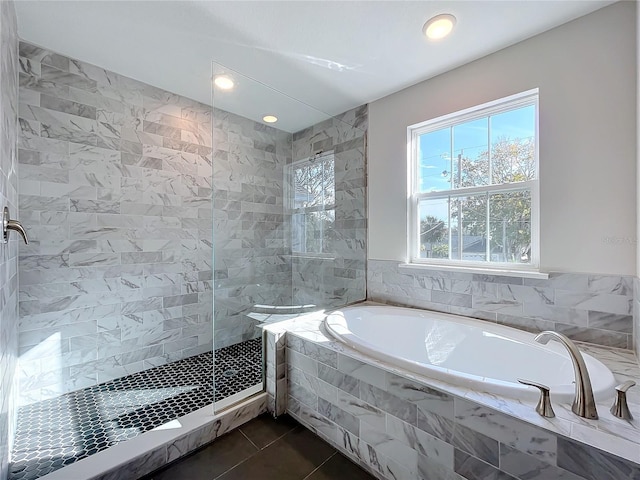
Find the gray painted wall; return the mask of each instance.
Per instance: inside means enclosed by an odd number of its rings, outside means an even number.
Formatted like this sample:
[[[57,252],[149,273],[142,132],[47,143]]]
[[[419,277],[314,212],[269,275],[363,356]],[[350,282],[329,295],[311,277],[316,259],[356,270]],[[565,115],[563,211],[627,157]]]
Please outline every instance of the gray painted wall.
[[[553,271],[619,275],[635,275],[636,253],[636,124],[636,2],[619,2],[495,53],[376,101],[370,104],[369,193],[369,259],[406,261],[406,128],[410,125],[537,87],[540,91],[540,257],[542,271]]]
[[[17,81],[18,69],[17,50],[17,26],[13,2],[0,2],[0,209],[7,205],[14,217],[18,215],[17,177],[16,172],[17,117],[18,86]],[[17,357],[18,333],[17,292],[18,238],[15,233],[7,245],[0,244],[0,479],[5,480],[7,473],[7,465],[14,421],[14,396],[13,381]]]

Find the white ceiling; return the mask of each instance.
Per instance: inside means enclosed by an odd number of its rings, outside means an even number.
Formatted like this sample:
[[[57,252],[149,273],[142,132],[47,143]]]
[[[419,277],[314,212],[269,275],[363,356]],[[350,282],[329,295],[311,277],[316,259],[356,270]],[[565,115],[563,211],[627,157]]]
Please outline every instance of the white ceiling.
[[[330,114],[335,114],[382,97],[476,59],[598,9],[613,2],[596,0],[432,1],[257,1],[18,1],[16,5],[20,38],[208,104],[211,100],[211,61],[218,62]],[[293,132],[321,118],[309,108],[297,109],[291,101],[283,103],[264,88],[246,80],[240,83],[254,89],[250,95],[240,89],[215,99],[217,106],[254,119],[272,112],[280,117],[277,127]],[[452,36],[437,43],[428,41],[422,34],[422,25],[429,18],[444,11],[457,16],[457,24]]]

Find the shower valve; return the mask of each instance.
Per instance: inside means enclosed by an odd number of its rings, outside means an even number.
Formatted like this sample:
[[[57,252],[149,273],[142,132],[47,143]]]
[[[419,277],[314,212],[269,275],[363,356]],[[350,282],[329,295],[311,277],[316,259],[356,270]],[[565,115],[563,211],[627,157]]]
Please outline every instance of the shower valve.
[[[8,242],[9,231],[13,230],[19,232],[24,240],[25,244],[29,244],[28,238],[26,232],[24,228],[19,221],[14,220],[10,219],[9,210],[5,205],[3,212],[3,244]]]

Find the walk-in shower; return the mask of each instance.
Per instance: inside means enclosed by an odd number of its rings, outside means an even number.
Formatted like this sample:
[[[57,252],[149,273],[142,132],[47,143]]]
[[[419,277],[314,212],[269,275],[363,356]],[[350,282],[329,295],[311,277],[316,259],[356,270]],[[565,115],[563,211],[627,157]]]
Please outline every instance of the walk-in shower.
[[[18,166],[20,194],[18,214],[31,240],[19,249],[19,355],[16,376],[16,420],[9,479],[37,479],[153,430],[161,428],[198,409],[209,408],[212,415],[265,389],[261,325],[308,311],[352,303],[365,297],[365,144],[366,108],[356,109],[334,118],[224,67],[213,64],[213,79],[224,74],[235,83],[231,90],[212,89],[213,107],[26,43],[21,43]],[[242,109],[249,104],[262,105],[264,114],[278,115],[278,123],[271,124]]]

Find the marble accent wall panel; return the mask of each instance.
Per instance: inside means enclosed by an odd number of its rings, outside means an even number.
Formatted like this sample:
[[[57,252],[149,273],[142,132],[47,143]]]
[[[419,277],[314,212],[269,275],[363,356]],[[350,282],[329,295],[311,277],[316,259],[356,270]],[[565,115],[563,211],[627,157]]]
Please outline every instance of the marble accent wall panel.
[[[22,241],[17,234],[13,234],[6,245],[0,243],[0,479],[7,479],[7,470],[15,420],[15,400],[14,377],[18,355],[18,242]],[[17,158],[16,150],[18,137],[18,43],[16,17],[13,2],[0,2],[0,209],[8,205],[12,216],[19,219],[18,204],[18,178],[16,174]]]
[[[18,312],[17,308],[18,288],[17,266],[19,237],[15,233],[7,244],[0,244],[0,479],[5,480],[7,476],[8,460],[15,420],[14,409],[15,401],[14,378],[18,349]],[[18,64],[17,52],[18,48],[16,16],[13,1],[0,2],[0,209],[7,205],[13,217],[18,217],[18,179],[16,173],[17,156],[16,151],[17,142]]]
[[[378,478],[400,480],[430,479],[463,480],[497,479],[506,480],[617,480],[640,476],[640,465],[578,441],[570,439],[515,417],[474,402],[472,394],[458,396],[385,370],[342,351],[324,346],[331,343],[319,331],[317,335],[306,333],[299,335],[288,332],[286,338],[288,386],[288,413]],[[302,335],[317,338],[314,342]]]
[[[283,207],[283,189],[284,167],[291,160],[291,134],[228,112],[214,109],[214,159],[213,180],[214,184],[215,340],[216,347],[222,347],[256,337],[259,333],[256,328],[259,317],[255,305],[264,305],[261,311],[273,306],[289,305],[291,301],[291,263],[289,258],[287,221]]]
[[[32,242],[20,248],[19,268],[20,360],[19,374],[21,402],[38,401],[212,349],[212,170],[211,107],[103,69],[23,42],[19,45],[19,204],[21,217]]]
[[[633,330],[634,278],[626,276],[551,273],[548,279],[534,279],[493,275],[472,274],[400,267],[398,261],[368,260],[368,300],[391,304],[422,308],[473,317],[506,325],[528,331],[556,330],[575,340],[607,346],[628,349],[633,349]]]
[[[366,200],[366,139],[368,124],[368,105],[363,105],[301,131],[293,134],[293,161],[304,160],[319,151],[324,153],[333,152],[335,163],[335,218],[333,227],[326,232],[325,237],[327,255],[322,258],[300,255],[293,255],[292,263],[293,301],[297,304],[314,304],[324,308],[336,307],[362,300],[366,298],[366,247],[367,225]]]

